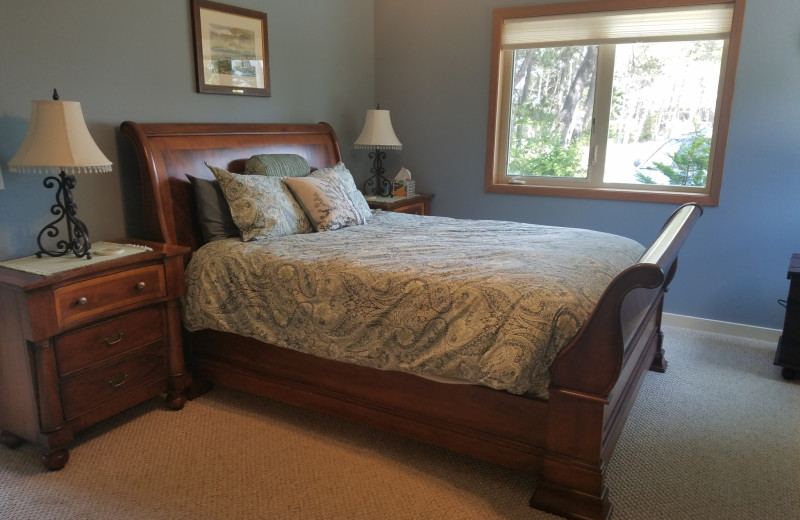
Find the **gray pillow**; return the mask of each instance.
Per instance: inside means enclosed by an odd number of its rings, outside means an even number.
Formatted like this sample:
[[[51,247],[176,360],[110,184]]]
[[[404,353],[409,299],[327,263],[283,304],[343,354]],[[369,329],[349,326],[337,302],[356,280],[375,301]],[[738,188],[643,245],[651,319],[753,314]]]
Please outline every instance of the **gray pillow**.
[[[310,167],[306,159],[299,155],[293,154],[262,154],[253,156],[245,162],[244,173],[250,175],[264,175],[272,177],[302,177],[308,175],[310,171]]]
[[[204,241],[207,242],[240,236],[240,232],[233,219],[226,199],[217,180],[209,180],[187,175],[193,188],[199,224]]]

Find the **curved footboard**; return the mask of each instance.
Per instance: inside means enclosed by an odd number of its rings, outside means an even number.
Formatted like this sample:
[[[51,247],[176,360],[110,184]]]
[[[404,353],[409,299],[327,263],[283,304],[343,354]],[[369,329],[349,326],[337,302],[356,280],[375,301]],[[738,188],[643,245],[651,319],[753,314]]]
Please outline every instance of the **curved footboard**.
[[[664,294],[675,273],[678,254],[693,226],[704,210],[697,204],[686,204],[677,209],[666,222],[657,238],[634,265],[622,272],[610,283],[585,327],[574,341],[560,352],[552,366],[545,456],[541,475],[531,502],[531,506],[573,518],[609,518],[612,509],[604,481],[604,471],[645,374],[655,360],[661,359],[661,317]]]

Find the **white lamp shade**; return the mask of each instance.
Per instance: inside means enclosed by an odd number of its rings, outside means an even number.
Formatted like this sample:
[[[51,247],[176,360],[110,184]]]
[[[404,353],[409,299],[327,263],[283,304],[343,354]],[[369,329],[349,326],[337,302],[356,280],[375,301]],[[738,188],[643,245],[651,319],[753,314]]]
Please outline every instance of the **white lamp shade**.
[[[402,144],[396,136],[391,124],[390,115],[389,110],[371,109],[367,111],[364,126],[361,133],[355,142],[354,147],[357,148],[402,149]]]
[[[10,171],[25,173],[57,173],[63,171],[69,174],[111,171],[111,163],[97,146],[90,134],[83,117],[80,103],[75,101],[45,100],[34,100],[32,103],[31,116],[27,133],[19,150],[9,162]]]

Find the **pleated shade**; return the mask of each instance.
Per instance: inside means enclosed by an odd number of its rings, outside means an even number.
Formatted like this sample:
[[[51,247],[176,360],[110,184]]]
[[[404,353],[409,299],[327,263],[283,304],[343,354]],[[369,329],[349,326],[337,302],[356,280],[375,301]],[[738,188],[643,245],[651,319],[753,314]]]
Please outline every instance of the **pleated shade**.
[[[390,118],[390,114],[389,110],[371,109],[367,111],[364,126],[361,133],[353,145],[356,148],[402,149],[402,145],[393,130]]]
[[[106,172],[111,172],[111,162],[98,147],[91,136],[84,120],[80,103],[75,101],[45,100],[33,100],[30,121],[24,141],[15,155],[9,162],[10,171],[22,173],[58,173],[63,171],[68,174]]]

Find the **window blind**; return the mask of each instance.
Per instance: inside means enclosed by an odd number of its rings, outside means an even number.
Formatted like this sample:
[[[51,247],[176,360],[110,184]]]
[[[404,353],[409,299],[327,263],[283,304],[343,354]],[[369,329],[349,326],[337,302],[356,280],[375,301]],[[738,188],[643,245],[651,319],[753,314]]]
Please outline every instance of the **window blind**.
[[[591,12],[562,15],[505,19],[501,47],[506,50],[535,47],[623,43],[654,41],[724,39],[729,37],[733,15],[734,3],[600,12]]]

